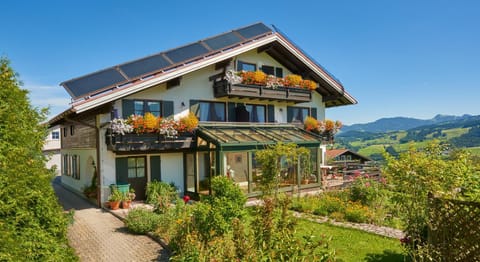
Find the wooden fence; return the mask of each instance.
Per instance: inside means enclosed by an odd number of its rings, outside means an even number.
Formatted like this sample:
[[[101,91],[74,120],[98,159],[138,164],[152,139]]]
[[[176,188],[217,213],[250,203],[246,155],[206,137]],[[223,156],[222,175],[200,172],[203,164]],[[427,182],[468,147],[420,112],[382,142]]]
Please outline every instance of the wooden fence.
[[[431,250],[430,254],[435,254],[435,261],[480,261],[480,203],[476,202],[470,202],[429,197],[429,227],[428,240]]]

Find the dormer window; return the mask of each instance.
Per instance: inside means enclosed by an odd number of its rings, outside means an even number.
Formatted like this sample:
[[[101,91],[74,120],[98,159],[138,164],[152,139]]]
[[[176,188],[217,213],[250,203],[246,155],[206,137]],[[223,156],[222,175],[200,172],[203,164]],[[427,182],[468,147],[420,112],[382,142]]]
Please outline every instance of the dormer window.
[[[257,70],[256,64],[244,62],[242,61],[237,61],[237,71],[251,71],[253,72]]]

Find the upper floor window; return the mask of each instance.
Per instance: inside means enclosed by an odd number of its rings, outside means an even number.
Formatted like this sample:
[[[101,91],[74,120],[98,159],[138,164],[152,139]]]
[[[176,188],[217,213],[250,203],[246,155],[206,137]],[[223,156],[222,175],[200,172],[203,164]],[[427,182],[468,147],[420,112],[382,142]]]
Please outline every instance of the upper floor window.
[[[58,140],[60,137],[59,131],[52,131],[51,136],[52,140]]]
[[[221,102],[198,101],[192,101],[191,104],[191,109],[195,114],[199,120],[200,121],[214,121],[225,122],[226,120],[226,108],[225,103]]]
[[[310,111],[309,108],[305,107],[287,107],[287,121],[288,123],[297,122],[303,123],[306,118],[306,117],[310,115]]]
[[[123,101],[123,105],[122,112],[123,118],[126,118],[133,114],[138,115],[145,115],[145,113],[149,112],[158,117],[168,117],[173,115],[173,101],[144,100],[137,99],[133,100],[125,99]]]
[[[238,104],[235,108],[235,118],[231,119],[237,122],[258,122],[262,123],[266,122],[266,106],[264,105],[248,104]]]
[[[277,67],[265,65],[264,64],[261,68],[261,69],[264,73],[268,75],[272,75],[278,77],[283,77],[283,69],[281,67]]]
[[[257,69],[256,64],[244,62],[242,61],[237,61],[237,71],[256,71]]]

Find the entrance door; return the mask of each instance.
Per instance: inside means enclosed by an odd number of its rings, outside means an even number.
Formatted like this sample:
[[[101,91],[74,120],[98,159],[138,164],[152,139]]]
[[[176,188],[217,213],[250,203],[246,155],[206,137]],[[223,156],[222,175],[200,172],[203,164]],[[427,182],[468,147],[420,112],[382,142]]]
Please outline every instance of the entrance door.
[[[146,160],[144,156],[139,157],[116,158],[116,174],[117,184],[126,183],[130,184],[130,188],[134,188],[136,196],[135,200],[145,200],[145,190],[147,182],[146,173]]]

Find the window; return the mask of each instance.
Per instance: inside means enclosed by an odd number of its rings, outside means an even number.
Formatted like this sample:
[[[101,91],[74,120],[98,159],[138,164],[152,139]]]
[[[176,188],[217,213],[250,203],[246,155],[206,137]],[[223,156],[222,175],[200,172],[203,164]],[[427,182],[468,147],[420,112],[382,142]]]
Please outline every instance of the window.
[[[75,127],[76,126],[72,125],[70,127],[70,135],[73,136],[75,132]]]
[[[59,131],[53,131],[51,134],[52,141],[53,140],[58,140],[60,137]]]
[[[309,108],[299,107],[287,107],[287,122],[291,123],[294,122],[298,122],[303,123],[306,117],[310,115],[310,111]]]
[[[62,158],[62,172],[64,176],[70,176],[75,179],[79,180],[80,178],[80,159],[79,155],[74,155],[65,154]]]
[[[67,129],[65,126],[63,129],[63,136],[66,137],[67,137]]]
[[[174,108],[173,101],[144,100],[134,100],[124,99],[122,106],[122,114],[123,118],[127,118],[133,114],[140,115],[144,116],[147,111],[158,117],[168,117],[173,116],[174,112]]]
[[[222,122],[226,121],[225,104],[226,103],[218,102],[211,102],[201,101],[196,104],[196,105],[192,107],[193,111],[199,120],[200,121],[217,121]]]
[[[237,61],[237,71],[255,71],[257,70],[256,65],[257,64],[242,62],[244,61]]]
[[[265,105],[253,105],[247,104],[246,107],[246,109],[249,113],[249,122],[258,122],[262,123],[266,122],[265,119],[266,112],[265,107]]]
[[[128,178],[136,178],[145,177],[145,158],[143,157],[129,157],[128,160]]]
[[[263,65],[261,69],[265,74],[269,75],[273,75],[277,77],[283,77],[283,68],[279,67],[275,67],[271,66]]]

